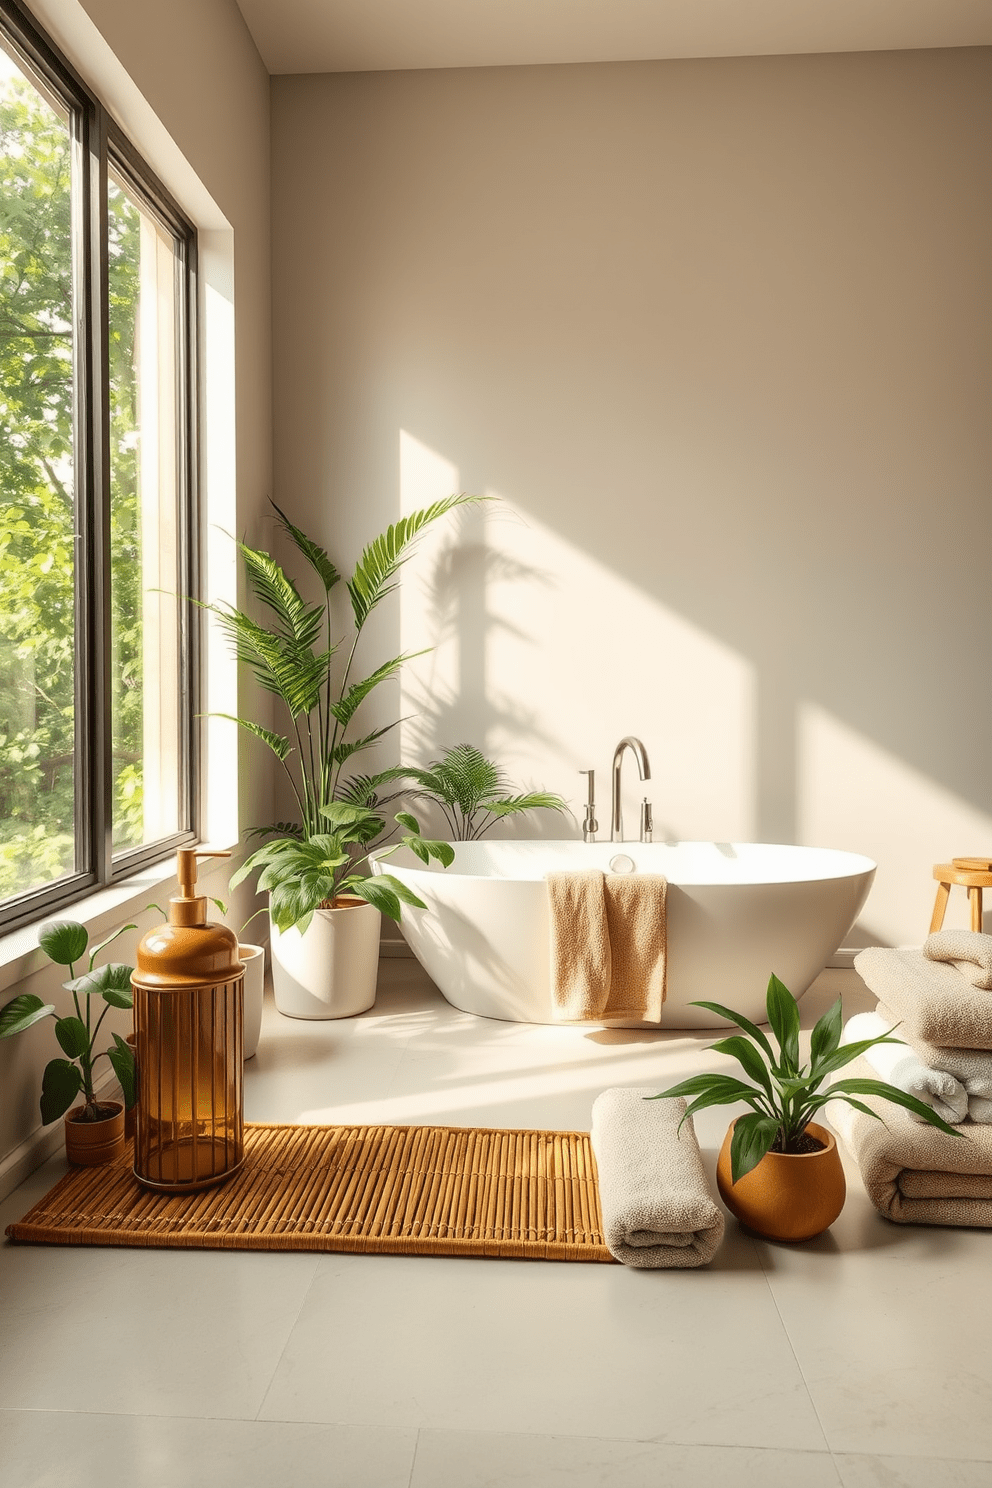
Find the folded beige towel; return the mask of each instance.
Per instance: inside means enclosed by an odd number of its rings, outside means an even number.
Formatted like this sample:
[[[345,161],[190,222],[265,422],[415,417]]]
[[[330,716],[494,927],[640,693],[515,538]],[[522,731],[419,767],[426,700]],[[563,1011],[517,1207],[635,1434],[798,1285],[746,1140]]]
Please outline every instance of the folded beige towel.
[[[693,1268],[711,1261],[724,1233],[725,1217],[712,1195],[706,1179],[691,1118],[677,1131],[686,1109],[685,1099],[650,1100],[654,1089],[614,1088],[600,1094],[593,1105],[591,1140],[596,1159],[606,1246],[618,1261],[636,1268]]]
[[[895,949],[872,948],[859,952],[853,964],[869,988],[905,1026],[900,1035],[915,1043],[919,1039],[936,1046],[992,1050],[992,997],[969,982],[950,964],[930,960],[920,948],[903,947]]]
[[[879,1212],[897,1223],[992,1228],[992,1128],[966,1123],[959,1127],[963,1137],[952,1137],[928,1125],[916,1123],[907,1111],[868,1094],[857,1098],[883,1118],[877,1121],[840,1101],[830,1103],[830,1122],[858,1164],[867,1194]],[[871,1066],[861,1058],[839,1072],[835,1078],[872,1077]]]
[[[992,991],[992,935],[971,931],[951,929],[931,933],[923,945],[923,954],[932,961],[951,963],[974,987]]]
[[[992,1100],[992,1051],[950,1047],[940,1047],[916,1036],[909,1038],[905,1024],[896,1030],[895,1037],[904,1039],[922,1063],[932,1070],[946,1072],[962,1084],[969,1098],[969,1115],[975,1120],[987,1120],[987,1115],[977,1115],[972,1103],[977,1100],[987,1103]],[[863,1014],[851,1019],[848,1028],[864,1019],[876,1020],[872,1025],[876,1032],[886,1031],[899,1022],[891,1009],[880,1002],[874,1014]],[[863,1032],[852,1037],[873,1037],[874,1032]]]
[[[573,872],[554,872],[547,875],[551,933],[551,971],[554,1008],[558,1021],[659,1021],[666,992],[667,928],[667,881],[661,875],[606,875],[596,870]]]

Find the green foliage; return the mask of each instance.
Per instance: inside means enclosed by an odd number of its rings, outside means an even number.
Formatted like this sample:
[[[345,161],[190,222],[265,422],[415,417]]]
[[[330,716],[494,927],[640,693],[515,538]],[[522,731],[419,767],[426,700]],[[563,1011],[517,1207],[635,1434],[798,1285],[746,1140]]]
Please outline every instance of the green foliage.
[[[74,321],[71,225],[71,142],[67,124],[29,82],[13,77],[0,85],[0,899],[56,879],[74,868],[75,642],[75,502],[73,402]],[[109,360],[113,489],[111,510],[114,823],[115,847],[142,839],[141,563],[139,533],[137,372],[135,334],[139,255],[139,213],[120,189],[111,184],[109,204]]]
[[[440,806],[454,840],[474,840],[479,838],[501,818],[536,809],[567,811],[567,804],[561,796],[545,792],[513,795],[508,792],[507,783],[497,766],[472,745],[460,744],[448,750],[442,758],[431,762],[427,769],[409,769],[406,773],[419,784],[413,794],[433,800]]]
[[[769,1151],[794,1152],[811,1118],[831,1100],[841,1099],[872,1116],[878,1115],[853,1097],[868,1093],[903,1107],[951,1136],[964,1135],[922,1102],[886,1082],[865,1078],[840,1079],[821,1089],[828,1077],[878,1044],[903,1042],[886,1035],[841,1046],[842,1004],[839,998],[817,1022],[812,1032],[810,1064],[800,1063],[800,1016],[797,1000],[773,973],[768,984],[766,1000],[767,1017],[778,1046],[777,1056],[764,1033],[740,1014],[715,1002],[694,1002],[743,1029],[747,1037],[732,1035],[708,1047],[736,1059],[753,1084],[722,1074],[699,1074],[650,1099],[683,1097],[688,1101],[686,1117],[703,1108],[744,1102],[752,1111],[737,1120],[731,1144],[731,1170],[734,1183],[753,1169]]]
[[[135,1102],[134,1056],[131,1047],[115,1033],[111,1049],[94,1053],[101,1025],[109,1007],[129,1009],[132,1005],[131,968],[119,962],[95,966],[95,957],[122,933],[136,927],[132,924],[122,926],[90,950],[86,970],[77,977],[74,964],[87,953],[89,932],[78,922],[60,920],[47,923],[39,933],[39,945],[56,965],[69,967],[70,978],[61,985],[73,996],[74,1014],[58,1017],[54,1007],[31,993],[16,997],[0,1011],[0,1039],[15,1036],[48,1016],[54,1018],[56,1039],[67,1058],[51,1060],[44,1071],[40,1104],[43,1123],[48,1124],[64,1114],[81,1091],[90,1110],[98,1104],[94,1088],[93,1070],[98,1058],[107,1057],[119,1078],[128,1110]],[[104,1004],[94,1023],[93,1002],[101,999]]]
[[[400,920],[401,902],[424,909],[426,905],[400,881],[385,873],[373,878],[363,868],[368,856],[363,850],[384,831],[386,823],[373,809],[337,800],[322,808],[322,817],[331,830],[310,835],[306,840],[281,836],[255,851],[230,880],[232,888],[252,873],[259,871],[258,889],[270,894],[270,914],[280,933],[294,926],[304,934],[316,909],[333,907],[335,899],[349,895],[364,899],[395,920]],[[405,845],[425,862],[435,858],[447,867],[454,855],[450,844],[422,838],[416,819],[401,813],[394,820],[409,831],[382,855],[386,856]]]
[[[267,615],[265,624],[246,611],[224,605],[210,606],[240,661],[250,669],[261,687],[281,702],[289,725],[283,734],[241,717],[233,720],[270,750],[279,761],[292,788],[300,816],[299,824],[280,823],[252,834],[275,836],[252,855],[231,881],[232,887],[257,870],[259,890],[270,892],[272,918],[281,931],[295,925],[305,931],[315,910],[342,894],[358,895],[398,920],[401,902],[424,905],[390,877],[371,878],[362,868],[369,845],[387,829],[378,809],[398,793],[381,798],[380,791],[410,773],[401,767],[342,780],[343,765],[384,737],[395,723],[350,739],[347,734],[363,702],[380,684],[397,673],[409,656],[395,656],[355,682],[352,678],[357,649],[369,614],[395,586],[394,579],[425,528],[459,506],[479,499],[461,493],[400,519],[365,548],[348,584],[354,623],[349,645],[334,640],[330,595],[340,576],[325,551],[274,506],[280,526],[322,585],[321,603],[309,604],[289,574],[268,554],[239,543],[250,594]],[[418,827],[401,840],[423,860],[451,861],[451,848],[421,837]]]

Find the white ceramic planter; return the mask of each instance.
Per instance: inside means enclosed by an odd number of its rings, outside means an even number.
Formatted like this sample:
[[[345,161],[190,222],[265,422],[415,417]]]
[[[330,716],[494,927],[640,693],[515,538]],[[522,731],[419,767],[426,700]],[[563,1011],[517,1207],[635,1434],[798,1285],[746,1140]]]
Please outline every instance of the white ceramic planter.
[[[261,1025],[264,988],[264,947],[256,945],[241,943],[239,947],[239,955],[244,967],[244,1060],[253,1057],[257,1050]]]
[[[317,910],[303,936],[296,928],[281,933],[271,921],[271,953],[274,996],[277,1009],[287,1016],[304,1019],[328,1019],[355,1016],[374,1005],[378,967],[380,912],[364,901],[354,900],[338,908]]]

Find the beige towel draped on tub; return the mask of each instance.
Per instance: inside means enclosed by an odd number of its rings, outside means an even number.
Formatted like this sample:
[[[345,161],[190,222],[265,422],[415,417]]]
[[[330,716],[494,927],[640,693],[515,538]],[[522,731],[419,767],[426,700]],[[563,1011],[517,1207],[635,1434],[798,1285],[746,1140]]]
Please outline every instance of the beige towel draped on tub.
[[[634,1021],[659,1022],[666,991],[667,929],[667,880],[659,875],[607,875],[595,869],[575,872],[555,872],[547,874],[551,935],[551,974],[554,1009],[557,1021]]]

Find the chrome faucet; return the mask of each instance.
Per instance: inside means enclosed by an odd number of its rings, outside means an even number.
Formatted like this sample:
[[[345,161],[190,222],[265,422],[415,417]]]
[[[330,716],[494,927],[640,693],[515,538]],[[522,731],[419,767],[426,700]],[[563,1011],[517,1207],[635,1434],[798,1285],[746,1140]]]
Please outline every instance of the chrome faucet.
[[[629,748],[633,753],[638,766],[640,780],[651,779],[650,767],[644,744],[635,736],[625,736],[616,747],[613,760],[612,779],[612,806],[611,841],[620,842],[624,841],[621,799],[621,773],[624,751]],[[652,830],[651,811],[646,798],[641,813],[641,841],[648,841]]]

